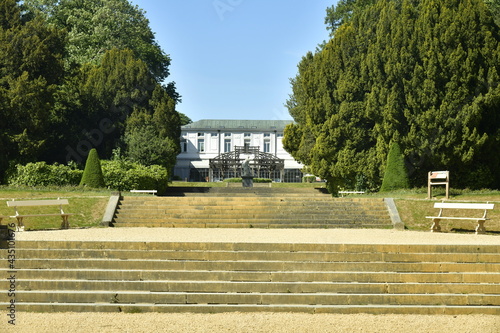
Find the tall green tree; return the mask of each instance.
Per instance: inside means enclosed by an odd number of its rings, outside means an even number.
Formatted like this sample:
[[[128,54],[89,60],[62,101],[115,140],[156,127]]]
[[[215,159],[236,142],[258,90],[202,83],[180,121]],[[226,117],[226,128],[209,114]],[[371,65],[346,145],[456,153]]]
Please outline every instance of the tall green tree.
[[[175,102],[169,95],[164,86],[157,85],[155,88],[149,101],[149,108],[143,109],[136,109],[132,115],[127,119],[124,139],[126,151],[126,156],[133,161],[147,165],[157,164],[166,167],[169,171],[173,168],[176,162],[176,157],[180,152],[179,140],[180,134],[181,115],[175,109]]]
[[[0,175],[5,172],[6,161],[19,162],[35,161],[47,148],[47,140],[50,135],[49,131],[50,125],[56,116],[53,111],[57,89],[64,77],[63,61],[65,36],[64,32],[48,24],[41,18],[28,18],[22,15],[17,1],[11,0],[0,0],[0,134],[0,153],[3,157],[0,167]]]
[[[325,23],[332,36],[334,35],[336,30],[343,24],[348,23],[352,18],[355,12],[362,11],[368,6],[374,4],[377,0],[339,0],[336,5],[332,5],[326,9],[327,14],[325,18]]]
[[[400,145],[414,185],[422,185],[428,170],[444,168],[453,172],[456,186],[479,186],[500,187],[500,179],[496,170],[500,169],[499,138],[500,119],[498,115],[500,88],[498,82],[500,40],[497,27],[490,12],[481,0],[420,1],[404,0],[394,1],[380,0],[371,5],[355,11],[346,23],[339,26],[333,38],[318,53],[305,55],[298,67],[298,74],[292,81],[292,95],[286,105],[296,122],[285,131],[284,145],[294,157],[309,165],[316,174],[332,182],[352,186],[357,176],[361,174],[374,184],[380,184],[390,143],[395,141]]]
[[[500,27],[500,0],[484,0],[485,4],[487,5],[491,12],[497,25],[499,25]]]
[[[135,57],[131,50],[122,50],[114,49],[107,52],[103,58],[101,63],[97,65],[88,64],[81,69],[80,79],[81,107],[72,111],[76,113],[73,118],[87,119],[84,127],[86,132],[83,138],[92,136],[92,131],[96,132],[102,122],[109,124],[108,129],[101,129],[100,134],[103,138],[100,142],[98,149],[101,155],[108,159],[111,155],[112,150],[120,146],[123,141],[127,126],[127,119],[136,111],[145,112],[149,118],[143,123],[146,128],[153,122],[156,135],[163,139],[175,137],[177,142],[180,135],[180,116],[175,109],[176,101],[170,96],[168,88],[158,83],[148,70],[147,64]],[[139,132],[129,130],[127,136],[135,133],[134,137],[138,138]],[[164,153],[178,151],[174,149],[164,151]],[[141,121],[134,119],[131,123],[136,124]],[[164,160],[173,158],[162,156]],[[77,146],[79,142],[74,142],[73,146]]]
[[[132,5],[128,0],[24,0],[25,5],[33,11],[44,13],[48,21],[68,31],[68,62],[78,64],[98,64],[107,52],[113,49],[129,49],[133,51],[135,56],[147,64],[149,70],[158,82],[163,81],[169,74],[168,67],[170,63],[170,58],[161,48],[156,41],[144,11],[137,6]]]

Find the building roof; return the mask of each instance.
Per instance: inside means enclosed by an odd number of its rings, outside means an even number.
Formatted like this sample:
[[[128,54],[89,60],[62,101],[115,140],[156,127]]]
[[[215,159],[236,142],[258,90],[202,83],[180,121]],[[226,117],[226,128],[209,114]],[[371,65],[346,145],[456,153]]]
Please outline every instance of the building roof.
[[[291,120],[225,120],[203,119],[181,127],[184,130],[223,130],[248,130],[273,131],[283,131],[286,125],[294,122]]]

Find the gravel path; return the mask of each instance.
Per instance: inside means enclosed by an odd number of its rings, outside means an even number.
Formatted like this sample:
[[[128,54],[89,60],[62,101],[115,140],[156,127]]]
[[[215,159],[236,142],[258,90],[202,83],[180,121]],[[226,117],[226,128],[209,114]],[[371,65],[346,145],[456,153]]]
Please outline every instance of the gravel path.
[[[315,243],[338,244],[465,244],[492,245],[500,245],[500,236],[467,234],[421,232],[373,229],[236,229],[222,228],[218,229],[192,228],[94,228],[92,229],[76,229],[49,231],[29,231],[16,233],[16,240],[74,240],[97,241],[146,241],[169,242],[244,242],[271,243],[275,242],[284,243]]]
[[[390,332],[421,333],[433,332],[440,333],[452,332],[469,333],[477,332],[486,333],[500,333],[500,318],[496,316],[470,315],[452,316],[394,315],[365,315],[361,314],[351,315],[319,314],[315,315],[305,314],[277,313],[234,313],[212,314],[168,314],[150,313],[146,314],[72,313],[53,313],[49,314],[41,313],[19,313],[16,326],[8,325],[4,315],[1,316],[0,331],[10,333],[57,333],[61,332],[80,333],[94,332],[107,333],[145,332],[149,333],[160,332],[220,333],[225,332],[261,332],[272,333],[279,332],[290,333],[295,332],[299,333],[370,332],[392,333]]]
[[[179,314],[148,313],[144,314],[100,313],[17,313],[16,326],[8,325],[5,309],[0,311],[0,332],[52,333],[65,332],[77,333],[82,332],[223,332],[390,332],[420,333],[431,332],[470,332],[495,333],[500,332],[500,317],[484,315],[435,316],[413,315],[358,315],[270,313]],[[459,244],[500,245],[500,236],[382,230],[336,229],[308,229],[304,230],[288,229],[273,230],[269,229],[207,229],[135,228],[104,228],[96,229],[20,232],[16,233],[16,240],[48,240],[127,241],[208,242],[281,242],[351,244],[355,243],[378,244]]]

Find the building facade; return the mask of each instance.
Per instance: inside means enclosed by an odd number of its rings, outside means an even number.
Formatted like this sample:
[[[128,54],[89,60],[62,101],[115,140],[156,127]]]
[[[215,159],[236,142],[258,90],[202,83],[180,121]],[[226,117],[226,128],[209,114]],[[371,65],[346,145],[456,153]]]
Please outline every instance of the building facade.
[[[270,178],[274,181],[281,182],[302,182],[302,175],[301,170],[303,166],[284,150],[282,142],[284,127],[293,121],[275,120],[200,120],[181,127],[181,152],[178,156],[176,165],[174,169],[174,176],[190,181],[221,181],[226,178],[239,177],[239,165],[230,170],[215,169],[213,161],[225,161],[229,155],[236,159],[236,164],[241,163],[246,158],[254,159],[252,167],[256,176],[262,178]],[[260,157],[269,160],[281,160],[284,167],[280,170],[262,168],[255,152],[258,151]]]

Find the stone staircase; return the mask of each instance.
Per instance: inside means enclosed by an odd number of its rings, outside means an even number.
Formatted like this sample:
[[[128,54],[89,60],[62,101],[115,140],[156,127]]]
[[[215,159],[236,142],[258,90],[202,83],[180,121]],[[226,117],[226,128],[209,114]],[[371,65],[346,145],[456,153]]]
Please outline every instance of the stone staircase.
[[[188,188],[174,192],[169,192],[165,197],[143,196],[126,196],[122,197],[117,208],[113,222],[113,226],[120,227],[167,227],[184,228],[188,227],[205,228],[360,228],[392,228],[392,223],[384,199],[333,198],[329,195],[315,189],[303,189],[255,188],[248,190],[240,188]]]
[[[273,312],[405,314],[500,314],[500,250],[498,246],[476,245],[381,245],[345,244],[249,243],[216,242],[212,243],[186,242],[162,242],[16,241],[15,298],[10,297],[7,292],[0,293],[0,306],[4,309],[15,299],[16,311],[67,312],[197,312],[210,313],[240,311],[245,312],[268,311]],[[11,274],[7,265],[0,265],[0,289],[5,291],[12,287],[7,279]],[[0,261],[7,263],[7,250],[0,250]]]

